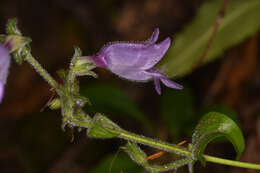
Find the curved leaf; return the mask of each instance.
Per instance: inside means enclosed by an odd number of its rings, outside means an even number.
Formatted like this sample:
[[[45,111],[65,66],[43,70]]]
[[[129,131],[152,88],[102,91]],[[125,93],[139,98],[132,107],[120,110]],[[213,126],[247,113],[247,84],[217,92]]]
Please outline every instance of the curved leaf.
[[[208,143],[215,139],[215,138],[222,137],[226,137],[233,145],[237,153],[237,160],[241,155],[244,150],[245,146],[243,135],[240,129],[232,119],[231,119],[227,116],[223,114],[215,112],[211,112],[202,117],[202,118],[196,128],[194,133],[192,137],[192,153],[194,157],[194,158],[198,159],[204,163],[205,163],[203,159],[202,160],[202,155]]]
[[[172,46],[170,48],[167,55],[160,64],[160,69],[166,73],[170,77],[178,76],[182,76],[192,71],[192,66],[198,61],[202,54],[205,48],[206,44],[209,39],[213,29],[214,24],[216,20],[218,11],[223,1],[217,0],[212,0],[210,1],[206,1],[199,10],[196,17],[193,20],[183,31],[175,36],[174,39],[175,44]],[[260,0],[228,0],[224,18],[222,20],[213,42],[207,55],[206,61],[210,61],[219,56],[228,48],[234,45],[239,43],[251,35],[259,31],[260,25],[260,20],[258,20],[260,17]]]

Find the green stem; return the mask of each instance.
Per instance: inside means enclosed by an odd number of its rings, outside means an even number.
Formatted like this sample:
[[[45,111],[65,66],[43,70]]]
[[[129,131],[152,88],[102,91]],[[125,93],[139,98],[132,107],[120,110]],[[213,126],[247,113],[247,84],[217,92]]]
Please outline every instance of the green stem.
[[[174,145],[161,141],[146,137],[137,135],[132,133],[130,133],[126,131],[120,131],[119,136],[117,137],[127,140],[146,145],[163,150],[176,153],[179,154],[190,157],[192,153],[183,148],[176,145]]]
[[[59,90],[59,86],[58,84],[49,74],[39,63],[31,54],[27,49],[22,50],[24,51],[25,56],[25,60],[30,63],[37,72],[56,90],[57,93]]]
[[[142,144],[146,145],[163,150],[176,153],[183,155],[187,157],[191,157],[191,152],[184,148],[164,142],[157,140],[156,140],[149,138],[124,131],[120,131],[118,137],[127,140]],[[217,163],[219,164],[232,166],[237,167],[246,168],[251,169],[260,170],[260,164],[247,163],[245,162],[236,161],[225,159],[220,158],[207,155],[203,155],[203,156],[207,162]],[[118,133],[118,131],[116,130],[110,130],[113,131],[116,133]]]
[[[233,166],[235,167],[246,168],[251,169],[260,170],[260,164],[249,163],[245,162],[236,161],[225,159],[215,157],[206,155],[203,155],[206,161],[220,164],[225,165]]]

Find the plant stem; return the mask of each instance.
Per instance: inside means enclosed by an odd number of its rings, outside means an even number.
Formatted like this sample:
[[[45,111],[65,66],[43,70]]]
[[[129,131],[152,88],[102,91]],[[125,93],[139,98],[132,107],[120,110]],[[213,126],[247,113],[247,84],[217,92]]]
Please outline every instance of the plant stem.
[[[137,135],[136,134],[125,131],[120,131],[113,129],[108,129],[114,133],[118,133],[120,135],[117,137],[127,140],[146,145],[166,151],[171,152],[173,152],[187,157],[191,157],[192,156],[191,152],[184,148],[161,141],[146,137]],[[25,56],[25,60],[30,63],[37,72],[58,92],[60,92],[60,89],[58,84],[49,74],[38,62],[31,54],[26,48],[24,51]],[[260,170],[260,164],[249,163],[245,162],[236,161],[225,159],[220,158],[207,155],[203,155],[206,161],[219,164],[232,166],[236,167]],[[87,118],[79,122],[78,120],[73,121],[74,125],[77,126],[82,127],[89,128],[91,119]],[[72,81],[75,76],[72,73],[70,77]]]
[[[245,162],[236,161],[225,159],[215,157],[207,155],[203,155],[206,161],[220,164],[225,165],[233,166],[235,167],[246,168],[251,169],[260,170],[260,164],[249,163]]]
[[[118,137],[123,139],[150,146],[156,148],[166,151],[167,151],[180,154],[189,157],[191,157],[191,152],[184,148],[161,141],[149,138],[124,131],[120,131]],[[260,164],[249,163],[245,162],[236,161],[225,159],[220,158],[207,155],[203,155],[206,161],[219,164],[232,166],[236,167],[245,168],[251,169],[260,170]],[[110,131],[114,131],[118,133],[118,131],[116,130],[112,130]]]
[[[22,50],[24,51],[25,56],[25,60],[30,63],[37,72],[56,90],[56,92],[59,92],[59,86],[58,84],[49,74],[39,63],[31,54],[27,49]]]
[[[136,134],[125,131],[120,131],[119,136],[117,137],[121,138],[138,143],[140,143],[146,145],[163,150],[180,154],[186,156],[191,156],[191,153],[184,148],[161,141],[146,137],[137,135]]]

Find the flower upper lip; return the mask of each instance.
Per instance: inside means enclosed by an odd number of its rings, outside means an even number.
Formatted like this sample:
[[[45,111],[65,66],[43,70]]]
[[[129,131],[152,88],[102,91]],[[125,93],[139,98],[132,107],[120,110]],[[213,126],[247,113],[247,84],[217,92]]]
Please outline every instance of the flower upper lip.
[[[139,42],[114,42],[107,45],[102,48],[98,55],[106,55],[105,58],[106,62],[111,65],[119,65],[121,66],[137,68],[141,70],[146,70],[151,68],[159,62],[163,57],[167,51],[170,45],[171,41],[169,37],[165,39],[165,40],[158,44],[154,44],[158,40],[159,30],[160,29],[156,28],[153,34],[147,41],[138,43]],[[110,57],[117,57],[115,58],[108,58]]]

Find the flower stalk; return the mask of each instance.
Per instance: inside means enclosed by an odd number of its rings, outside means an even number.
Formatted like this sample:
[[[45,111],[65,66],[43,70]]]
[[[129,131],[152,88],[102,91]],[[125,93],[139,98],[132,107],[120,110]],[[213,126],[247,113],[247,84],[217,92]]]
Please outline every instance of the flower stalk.
[[[24,58],[27,62],[31,64],[32,66],[43,78],[44,79],[49,83],[51,87],[55,89],[58,94],[60,91],[59,85],[58,84],[50,75],[41,65],[37,60],[33,57],[28,49],[23,49]]]

